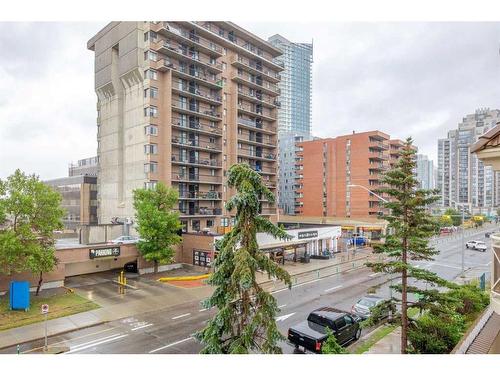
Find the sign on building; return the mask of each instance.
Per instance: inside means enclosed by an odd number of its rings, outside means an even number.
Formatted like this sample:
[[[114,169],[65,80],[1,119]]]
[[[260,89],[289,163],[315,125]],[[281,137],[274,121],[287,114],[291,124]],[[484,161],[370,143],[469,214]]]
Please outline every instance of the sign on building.
[[[211,257],[209,252],[197,250],[193,250],[193,264],[196,265],[206,267],[210,267],[211,263]]]
[[[299,232],[298,235],[298,239],[302,239],[313,238],[318,237],[318,231],[316,230],[314,231],[309,231]]]
[[[89,258],[92,259],[106,257],[116,257],[120,255],[120,247],[108,247],[110,248],[89,249]]]

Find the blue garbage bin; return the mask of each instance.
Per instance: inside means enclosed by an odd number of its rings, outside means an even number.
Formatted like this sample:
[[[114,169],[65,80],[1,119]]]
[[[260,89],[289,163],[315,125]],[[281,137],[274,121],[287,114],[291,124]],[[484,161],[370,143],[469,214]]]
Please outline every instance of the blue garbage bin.
[[[28,311],[30,304],[30,286],[28,281],[12,281],[10,284],[9,295],[10,293],[10,310],[21,310]]]

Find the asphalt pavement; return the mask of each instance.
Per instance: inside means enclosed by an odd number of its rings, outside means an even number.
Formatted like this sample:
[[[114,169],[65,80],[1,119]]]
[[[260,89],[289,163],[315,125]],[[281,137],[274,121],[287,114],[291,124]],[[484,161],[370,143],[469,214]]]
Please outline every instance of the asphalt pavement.
[[[49,338],[49,346],[67,347],[67,354],[102,353],[141,354],[178,354],[199,353],[202,346],[193,339],[192,334],[203,328],[213,312],[202,308],[198,300],[166,309],[162,309],[59,335]],[[310,311],[323,306],[330,306],[349,311],[354,303],[366,293],[368,289],[374,286],[381,286],[377,294],[388,296],[390,292],[387,275],[376,273],[367,268],[360,268],[323,278],[311,280],[294,286],[291,290],[283,289],[272,292],[276,298],[281,311],[277,316],[278,326],[281,332],[286,336],[288,328],[306,319]],[[440,252],[436,257],[435,262],[414,262],[418,266],[428,269],[449,280],[455,280],[461,273],[462,238],[459,234],[432,241]],[[465,263],[466,273],[480,274],[489,271],[491,260],[490,240],[483,235],[487,231],[492,231],[497,228],[488,227],[482,230],[465,232],[464,242],[473,239],[485,241],[489,249],[484,253],[465,249]],[[21,346],[21,352],[30,353],[38,351],[43,345],[42,339]],[[283,341],[281,345],[284,353],[293,353],[295,349]],[[0,353],[16,353],[16,346],[0,350]]]

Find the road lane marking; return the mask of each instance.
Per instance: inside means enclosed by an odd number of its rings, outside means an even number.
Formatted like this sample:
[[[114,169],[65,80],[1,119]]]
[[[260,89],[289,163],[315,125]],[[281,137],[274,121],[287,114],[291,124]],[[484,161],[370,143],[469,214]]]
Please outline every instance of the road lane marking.
[[[124,334],[114,337],[110,338],[106,340],[97,342],[89,345],[80,347],[75,349],[72,349],[69,351],[65,353],[68,354],[76,352],[83,350],[100,345],[113,341],[115,341],[119,339],[121,339],[128,336],[128,334]]]
[[[203,308],[205,309],[200,309],[199,312],[203,312],[208,310],[208,308]]]
[[[284,321],[290,317],[296,314],[295,312],[285,315],[281,316],[275,318],[276,322],[279,322]]]
[[[192,339],[194,338],[192,337],[188,337],[188,338],[181,340],[178,341],[164,346],[153,350],[148,352],[151,354],[167,348],[177,345],[181,343],[183,343]]]
[[[76,340],[83,339],[83,338],[98,334],[112,330],[114,330],[118,328],[119,327],[112,327],[107,329],[95,332],[69,339],[59,341],[51,344],[53,346],[64,343]],[[37,350],[43,348],[43,345],[39,347],[33,348],[26,351],[20,352],[23,353],[29,353]]]
[[[373,273],[367,276],[371,277],[374,277],[380,274],[380,272],[375,272],[377,273]]]
[[[141,329],[152,326],[153,324],[154,323],[151,323],[141,326],[131,329],[131,331],[135,331]]]
[[[338,286],[333,287],[325,290],[325,292],[331,291],[337,289],[342,288],[342,285],[338,285]]]
[[[104,337],[103,337],[86,342],[74,345],[69,348],[74,349],[84,346],[110,338],[115,337],[120,335],[120,333],[117,333],[112,335]]]
[[[173,317],[172,320],[174,320],[185,317],[191,315],[191,313],[185,313],[187,314],[183,314],[178,316]]]
[[[286,304],[284,304],[277,307],[280,308],[280,309],[286,306]]]

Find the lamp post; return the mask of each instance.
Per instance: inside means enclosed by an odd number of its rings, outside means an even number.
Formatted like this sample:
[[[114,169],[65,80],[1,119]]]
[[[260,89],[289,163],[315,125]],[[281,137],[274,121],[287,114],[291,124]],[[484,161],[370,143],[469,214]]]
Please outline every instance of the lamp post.
[[[450,203],[451,202],[458,206],[459,204],[461,207],[461,216],[462,220],[461,237],[461,274],[462,278],[464,276],[465,268],[464,262],[465,258],[464,234],[464,215],[465,211],[464,207],[467,203],[468,206],[468,202],[466,203],[461,203],[454,201],[450,199]]]

